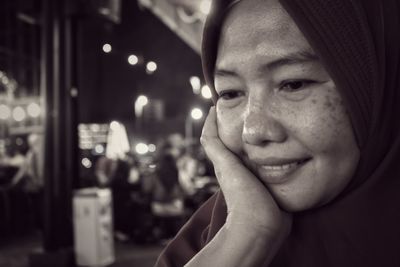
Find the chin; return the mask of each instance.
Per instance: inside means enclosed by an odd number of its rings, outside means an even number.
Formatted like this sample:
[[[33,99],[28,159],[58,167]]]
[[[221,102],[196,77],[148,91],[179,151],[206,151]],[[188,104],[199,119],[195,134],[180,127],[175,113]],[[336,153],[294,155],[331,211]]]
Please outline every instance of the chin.
[[[313,207],[311,206],[305,206],[298,203],[293,203],[289,201],[277,201],[280,208],[285,211],[291,213],[304,211],[309,209]]]
[[[273,191],[275,190],[270,190],[275,200],[281,209],[289,213],[300,212],[315,208],[323,205],[325,203],[321,201],[311,197],[311,199],[309,195],[305,196],[300,193],[301,194],[282,194],[282,191],[276,192]]]

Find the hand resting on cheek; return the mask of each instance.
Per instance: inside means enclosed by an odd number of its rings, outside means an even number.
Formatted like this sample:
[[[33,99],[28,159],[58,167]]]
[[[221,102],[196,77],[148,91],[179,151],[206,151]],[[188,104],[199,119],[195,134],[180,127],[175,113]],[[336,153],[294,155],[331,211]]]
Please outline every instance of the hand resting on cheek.
[[[209,158],[213,162],[217,178],[226,201],[228,213],[226,223],[210,243],[201,250],[186,266],[190,267],[211,266],[239,266],[243,267],[258,266],[269,263],[290,231],[292,219],[290,215],[280,209],[267,189],[251,171],[246,168],[238,157],[226,148],[218,135],[215,107],[212,107],[205,122],[201,138],[201,142]]]

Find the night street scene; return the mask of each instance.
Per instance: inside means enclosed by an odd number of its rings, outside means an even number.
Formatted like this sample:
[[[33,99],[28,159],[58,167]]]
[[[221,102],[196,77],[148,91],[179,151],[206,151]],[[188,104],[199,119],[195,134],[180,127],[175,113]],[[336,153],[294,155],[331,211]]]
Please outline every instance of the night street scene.
[[[149,267],[154,265],[159,254],[199,206],[219,189],[213,168],[200,144],[200,135],[205,118],[212,103],[212,95],[203,78],[200,55],[201,37],[206,16],[210,11],[211,1],[170,0],[1,0],[0,17],[0,267],[44,266],[104,266],[119,267],[132,266]]]

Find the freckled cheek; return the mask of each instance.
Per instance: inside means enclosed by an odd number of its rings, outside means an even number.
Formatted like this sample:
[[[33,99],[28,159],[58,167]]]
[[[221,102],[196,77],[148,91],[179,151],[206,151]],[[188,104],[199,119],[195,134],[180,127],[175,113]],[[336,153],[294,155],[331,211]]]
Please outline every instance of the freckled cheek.
[[[347,115],[343,106],[336,101],[331,101],[329,105],[325,102],[320,101],[309,110],[304,123],[304,129],[307,129],[305,137],[308,141],[306,141],[311,150],[323,152],[334,151],[340,148],[339,144],[351,136],[352,133],[350,124]]]
[[[346,130],[347,133],[349,126],[351,129],[349,118],[345,108],[341,99],[337,94],[331,93],[331,95],[326,96],[324,104],[325,114],[325,119],[328,125],[327,127],[331,128],[333,135],[339,136]]]
[[[217,111],[217,116],[218,130],[219,136],[223,143],[232,151],[237,153],[241,151],[242,147],[242,134],[243,124],[241,118],[241,116],[236,114],[232,112]]]

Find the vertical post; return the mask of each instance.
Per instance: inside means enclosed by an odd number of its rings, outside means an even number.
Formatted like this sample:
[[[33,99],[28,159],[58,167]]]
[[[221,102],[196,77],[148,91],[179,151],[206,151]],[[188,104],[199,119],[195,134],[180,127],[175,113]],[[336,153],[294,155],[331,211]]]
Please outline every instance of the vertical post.
[[[40,87],[42,102],[45,106],[44,119],[44,171],[44,178],[45,182],[44,193],[44,220],[43,247],[48,254],[72,247],[72,191],[74,179],[77,179],[77,164],[76,153],[77,149],[76,94],[77,90],[74,84],[75,77],[74,70],[75,59],[74,48],[74,42],[71,17],[67,16],[68,6],[71,2],[64,0],[57,1],[47,0],[42,0],[42,23],[41,42]],[[71,89],[74,93],[71,97]]]

